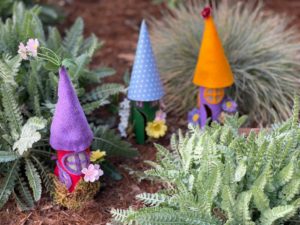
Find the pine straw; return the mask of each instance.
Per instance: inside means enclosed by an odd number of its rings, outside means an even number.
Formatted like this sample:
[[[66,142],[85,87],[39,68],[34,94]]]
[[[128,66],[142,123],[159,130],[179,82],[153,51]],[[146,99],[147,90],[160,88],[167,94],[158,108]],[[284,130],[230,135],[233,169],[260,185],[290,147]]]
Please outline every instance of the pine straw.
[[[298,29],[291,25],[292,17],[264,10],[263,4],[253,4],[253,0],[246,3],[227,0],[218,4],[218,9],[214,8],[214,18],[227,56],[235,76],[235,86],[230,89],[229,93],[238,103],[240,113],[249,115],[249,123],[259,125],[268,125],[275,121],[281,121],[286,119],[291,115],[292,103],[294,92],[300,95],[300,62],[299,58],[300,36]],[[161,20],[152,19],[152,40],[158,63],[166,89],[165,101],[169,112],[177,116],[186,117],[187,112],[196,106],[196,98],[197,88],[192,82],[193,73],[197,60],[203,29],[203,20],[200,13],[204,6],[204,0],[187,1],[186,5],[165,14]]]

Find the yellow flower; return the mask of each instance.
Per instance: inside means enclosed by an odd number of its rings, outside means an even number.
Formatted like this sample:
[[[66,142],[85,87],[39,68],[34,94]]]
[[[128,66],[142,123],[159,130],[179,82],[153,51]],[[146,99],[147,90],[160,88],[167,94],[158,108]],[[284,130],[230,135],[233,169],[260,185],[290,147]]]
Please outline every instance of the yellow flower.
[[[90,161],[93,162],[97,161],[105,157],[106,156],[106,152],[105,151],[95,150],[97,151],[93,151],[91,152]]]
[[[149,137],[157,138],[162,137],[166,134],[167,128],[164,121],[152,121],[154,122],[149,122],[147,123],[146,132]]]

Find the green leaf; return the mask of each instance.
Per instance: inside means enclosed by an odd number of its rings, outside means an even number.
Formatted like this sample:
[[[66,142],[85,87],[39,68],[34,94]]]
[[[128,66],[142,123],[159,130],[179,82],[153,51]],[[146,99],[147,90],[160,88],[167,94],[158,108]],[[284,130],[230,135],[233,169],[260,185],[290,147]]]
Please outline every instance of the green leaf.
[[[11,151],[0,151],[0,163],[6,162],[13,161],[19,158],[19,157],[15,152]]]
[[[26,159],[26,168],[25,166],[26,171],[25,172],[31,188],[33,192],[34,200],[36,201],[40,200],[42,191],[41,178],[32,162],[28,159]]]
[[[255,205],[260,212],[264,212],[265,210],[269,209],[269,200],[266,194],[260,189],[256,187],[252,188],[252,191]]]
[[[271,225],[277,220],[284,217],[285,216],[293,212],[294,210],[294,206],[288,205],[284,206],[278,206],[272,209],[271,209],[264,211],[262,215],[260,220],[262,225]]]
[[[122,179],[122,175],[117,171],[117,168],[107,161],[105,161],[101,163],[101,167],[103,170],[105,175],[106,175],[117,181],[121,180]]]
[[[14,188],[17,175],[19,167],[19,163],[17,159],[14,163],[6,165],[8,166],[8,170],[4,178],[2,179],[0,183],[0,207],[1,209],[8,200]]]
[[[99,126],[97,127],[93,127],[94,135],[94,140],[92,144],[92,148],[95,149],[99,149],[106,152],[108,156],[117,156],[130,157],[134,157],[138,155],[138,153],[136,149],[131,146],[131,144],[125,141],[122,141],[120,136],[116,134],[113,130],[109,130],[107,127],[103,126]]]
[[[33,144],[37,142],[41,139],[41,134],[37,131],[44,129],[46,126],[47,122],[45,119],[37,117],[31,117],[22,128],[20,136],[18,140],[14,143],[13,148],[13,149],[18,151],[21,156],[24,152],[31,148]]]
[[[64,51],[68,54],[73,57],[76,57],[81,43],[83,38],[83,31],[84,23],[82,19],[83,18],[77,18],[74,24],[73,25],[67,33],[66,37],[64,38],[63,43]]]
[[[66,66],[64,67],[69,68],[73,66],[76,66],[76,64],[74,60],[69,58],[65,58],[64,60],[63,58],[62,65],[62,66]]]

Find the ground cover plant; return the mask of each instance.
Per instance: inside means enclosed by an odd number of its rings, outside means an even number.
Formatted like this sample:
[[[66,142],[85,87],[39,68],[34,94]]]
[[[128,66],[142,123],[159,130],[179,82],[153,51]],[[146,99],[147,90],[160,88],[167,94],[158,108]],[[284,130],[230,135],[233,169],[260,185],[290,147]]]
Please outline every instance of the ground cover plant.
[[[41,44],[54,51],[62,58],[68,58],[70,62],[68,66],[70,75],[86,114],[87,114],[95,135],[93,146],[94,150],[100,149],[106,152],[106,156],[120,156],[131,157],[137,154],[136,150],[128,143],[124,141],[109,129],[111,125],[104,121],[95,121],[92,116],[93,111],[110,102],[110,97],[123,91],[124,87],[116,83],[103,84],[101,79],[106,76],[112,75],[114,71],[108,68],[100,68],[93,70],[87,68],[95,52],[101,45],[95,35],[91,35],[88,39],[83,39],[83,19],[78,19],[63,38],[55,27],[50,28],[46,33],[38,16],[41,8],[37,7],[27,10],[22,3],[14,4],[13,17],[0,22],[0,78],[1,82],[0,93],[0,189],[0,209],[12,195],[16,201],[20,209],[31,209],[36,201],[40,200],[43,184],[48,190],[51,185],[48,175],[48,169],[52,164],[50,159],[51,151],[48,143],[50,122],[57,99],[57,86],[58,78],[52,64],[37,60],[31,61],[22,61],[18,53],[19,42],[25,42],[30,38],[37,38]],[[90,84],[98,86],[90,91],[86,91],[85,86]],[[114,172],[106,161],[106,167],[112,173]]]
[[[255,4],[251,1],[246,2],[230,0],[220,2],[215,6],[218,1],[213,1],[213,16],[228,59],[235,77],[235,86],[229,90],[229,94],[237,101],[240,113],[248,115],[248,125],[270,125],[272,122],[286,120],[291,114],[293,94],[295,90],[299,93],[299,74],[300,64],[298,59],[299,49],[299,33],[297,28],[291,24],[293,17],[280,15],[270,11],[266,12],[262,4]],[[186,116],[188,111],[195,107],[197,89],[192,82],[193,73],[195,68],[203,30],[203,19],[200,14],[207,1],[196,0],[185,2],[164,15],[162,19],[154,19],[152,25],[152,40],[158,64],[166,90],[166,96],[165,101],[168,109],[173,115]]]
[[[41,12],[39,16],[44,24],[54,24],[60,22],[64,19],[65,16],[62,10],[58,7],[53,5],[45,4],[41,3],[41,1],[31,0],[18,0],[19,3],[20,2],[24,3],[27,9],[33,7],[37,4],[39,4]],[[13,12],[13,8],[15,1],[16,3],[18,1],[13,0],[2,0],[0,3],[0,16],[3,20],[4,19],[11,16]]]
[[[300,175],[299,152],[300,129],[298,120],[299,116],[298,98],[295,104],[293,117],[283,123],[275,124],[269,130],[261,130],[257,135],[253,132],[246,137],[239,134],[238,129],[245,121],[245,117],[228,117],[223,127],[216,123],[202,130],[191,126],[186,134],[179,133],[172,136],[169,150],[160,145],[155,145],[158,151],[156,162],[148,162],[153,168],[144,172],[147,177],[163,183],[165,188],[157,193],[143,193],[136,197],[145,204],[145,208],[137,209],[131,208],[127,210],[116,209],[112,210],[113,218],[122,224],[137,224],[141,225],[174,224],[188,225],[201,224],[222,224],[233,225],[260,224],[264,225],[281,224],[289,221],[292,225],[300,221],[291,218],[298,213],[300,206]]]

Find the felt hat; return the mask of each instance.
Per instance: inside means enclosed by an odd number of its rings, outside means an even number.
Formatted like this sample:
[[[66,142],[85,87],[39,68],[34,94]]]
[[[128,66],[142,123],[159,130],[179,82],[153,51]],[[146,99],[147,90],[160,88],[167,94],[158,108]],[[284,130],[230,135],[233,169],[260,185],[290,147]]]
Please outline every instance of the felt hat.
[[[204,19],[204,30],[201,48],[199,53],[198,60],[194,74],[194,78],[193,81],[196,85],[208,88],[223,88],[231,86],[234,82],[234,77],[227,59],[220,39],[211,14],[211,7],[207,7],[202,11],[202,15]]]
[[[151,43],[149,35],[145,21],[142,21],[138,43],[132,72],[130,82],[128,93],[128,99],[135,101],[141,101],[143,102],[160,100],[164,94],[163,87],[161,82],[159,73],[155,59]]]
[[[54,115],[51,126],[50,132],[50,144],[54,150],[61,150],[78,152],[86,150],[91,144],[93,139],[93,134],[90,128],[85,115],[79,101],[66,69],[63,66],[59,71],[58,98]]]

